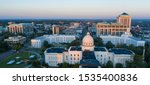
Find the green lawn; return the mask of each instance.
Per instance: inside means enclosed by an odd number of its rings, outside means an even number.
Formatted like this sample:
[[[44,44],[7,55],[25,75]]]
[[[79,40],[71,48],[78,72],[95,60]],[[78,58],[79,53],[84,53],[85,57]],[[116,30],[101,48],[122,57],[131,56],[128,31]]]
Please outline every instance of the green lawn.
[[[22,68],[28,64],[24,63],[17,65],[16,62],[10,65],[7,65],[7,62],[16,58],[16,57],[20,57],[21,58],[16,61],[18,61],[26,59],[28,59],[31,54],[32,53],[25,52],[21,52],[23,53],[17,53],[6,58],[0,62],[0,68]]]

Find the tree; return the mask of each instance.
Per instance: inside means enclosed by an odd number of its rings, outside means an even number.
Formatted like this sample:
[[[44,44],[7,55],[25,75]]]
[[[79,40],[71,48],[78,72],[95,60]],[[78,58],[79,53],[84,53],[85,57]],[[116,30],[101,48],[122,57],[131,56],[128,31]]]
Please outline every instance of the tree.
[[[116,48],[127,48],[129,47],[125,44],[117,44]]]
[[[120,63],[116,63],[115,67],[118,68],[123,68],[123,65]]]
[[[59,68],[69,68],[69,64],[65,62],[64,63],[58,64]]]
[[[106,64],[106,68],[113,68],[113,64],[112,61],[108,61]]]
[[[45,40],[43,43],[43,46],[46,48],[50,47],[49,46],[48,41]]]
[[[105,45],[107,49],[113,48],[114,46],[111,41],[108,41]]]
[[[143,62],[143,56],[139,55],[136,54],[134,57],[134,62]]]
[[[145,61],[148,63],[150,63],[150,46],[146,46],[145,49]]]
[[[150,68],[150,62],[147,63],[147,68]]]
[[[143,60],[143,56],[135,54],[137,55],[134,56],[134,60],[130,62],[128,61],[126,62],[126,66],[129,68],[145,68],[147,66],[145,62]]]
[[[77,62],[76,64],[72,64],[71,67],[72,68],[79,68],[79,64]]]
[[[96,38],[95,37],[94,42],[95,46],[103,46],[104,45],[103,42],[102,38],[98,38],[100,37]]]
[[[142,46],[138,46],[138,47],[133,45],[129,45],[127,48],[127,49],[132,50],[135,54],[139,55],[143,55],[143,47]]]
[[[42,45],[41,50],[43,53],[47,48],[51,47],[55,47],[54,46],[53,44],[49,44],[48,41],[45,40],[43,43],[43,47]]]
[[[15,44],[12,46],[12,49],[17,51],[21,49],[22,47],[23,46],[19,43]]]
[[[70,43],[69,43],[67,47],[69,48],[71,46],[77,46],[81,45],[81,41],[78,39],[75,40]]]
[[[33,60],[32,62],[32,66],[38,68],[42,65],[41,64],[40,61],[36,60]]]
[[[46,63],[44,63],[41,65],[47,68],[50,66]]]
[[[9,45],[5,42],[0,42],[0,53],[7,51],[10,49]]]

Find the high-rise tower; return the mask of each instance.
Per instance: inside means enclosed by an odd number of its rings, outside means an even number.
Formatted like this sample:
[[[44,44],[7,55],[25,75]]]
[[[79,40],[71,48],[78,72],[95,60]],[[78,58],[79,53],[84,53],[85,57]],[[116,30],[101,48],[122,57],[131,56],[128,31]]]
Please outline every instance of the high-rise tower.
[[[119,23],[129,28],[131,27],[131,16],[126,13],[123,13],[117,17],[117,23]]]

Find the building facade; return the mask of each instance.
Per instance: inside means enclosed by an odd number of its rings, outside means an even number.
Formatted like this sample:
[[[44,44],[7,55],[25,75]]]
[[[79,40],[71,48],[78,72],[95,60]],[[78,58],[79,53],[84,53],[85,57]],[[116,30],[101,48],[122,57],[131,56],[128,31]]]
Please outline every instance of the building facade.
[[[76,37],[75,35],[43,35],[45,36],[38,37],[34,39],[31,39],[31,46],[34,48],[41,48],[43,44],[43,43],[45,40],[48,41],[49,44],[56,43],[70,43],[77,38]]]
[[[24,44],[25,40],[26,42],[26,37],[20,36],[15,36],[13,37],[8,37],[10,38],[3,40],[6,42],[10,45],[17,44],[17,43]]]
[[[52,25],[52,33],[55,34],[59,34],[60,30],[60,26],[56,25]]]
[[[118,62],[119,63],[123,64],[124,68],[126,65],[125,61],[132,61],[133,59],[134,54],[131,50],[115,48],[107,50],[106,47],[98,47],[94,46],[94,41],[90,33],[86,33],[88,34],[83,38],[82,42],[82,46],[72,46],[67,50],[66,50],[62,48],[49,48],[44,52],[45,58],[45,63],[46,63],[50,66],[58,67],[58,64],[66,62],[70,64],[76,64],[76,63],[80,64],[80,67],[98,67],[104,65],[109,61],[112,61],[115,68],[115,66]]]
[[[102,35],[109,35],[116,36],[120,36],[125,33],[130,33],[131,21],[131,15],[130,17],[127,13],[123,13],[117,17],[117,22],[115,23],[105,23],[107,22],[103,23],[97,23],[96,27],[96,31],[97,37],[101,36]]]
[[[8,27],[8,31],[11,33],[25,33],[25,34],[33,32],[33,29],[34,27],[32,23],[21,23],[19,24],[10,24]]]
[[[123,13],[117,17],[117,23],[123,24],[121,25],[128,27],[126,28],[131,28],[131,16],[126,13]]]
[[[117,45],[124,45],[122,44],[128,45],[141,46],[145,46],[145,41],[134,37],[130,34],[129,34],[125,33],[127,34],[123,34],[120,36],[113,36],[109,35],[105,36],[103,35],[99,37],[102,38],[102,39],[105,45],[108,41],[111,41],[112,44]]]

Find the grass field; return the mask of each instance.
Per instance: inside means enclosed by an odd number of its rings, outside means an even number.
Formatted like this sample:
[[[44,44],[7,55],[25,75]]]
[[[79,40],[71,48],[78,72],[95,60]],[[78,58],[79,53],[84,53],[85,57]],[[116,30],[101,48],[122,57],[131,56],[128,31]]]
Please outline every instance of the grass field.
[[[17,53],[6,58],[0,62],[0,68],[22,68],[26,66],[27,64],[26,63],[22,63],[18,65],[17,66],[16,62],[10,65],[7,64],[7,62],[9,62],[11,60],[16,59],[14,58],[19,57],[21,58],[16,61],[27,59],[28,59],[31,54],[32,53],[24,52],[20,52],[22,53]]]

